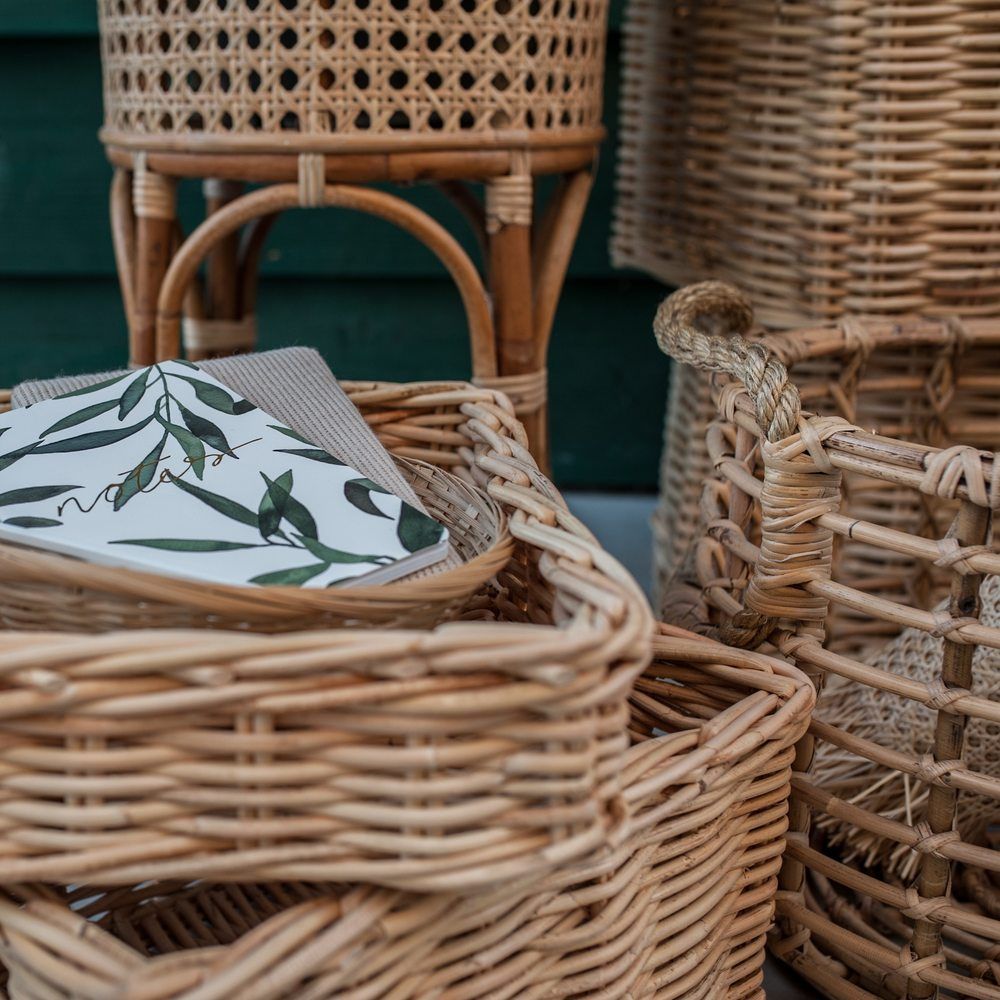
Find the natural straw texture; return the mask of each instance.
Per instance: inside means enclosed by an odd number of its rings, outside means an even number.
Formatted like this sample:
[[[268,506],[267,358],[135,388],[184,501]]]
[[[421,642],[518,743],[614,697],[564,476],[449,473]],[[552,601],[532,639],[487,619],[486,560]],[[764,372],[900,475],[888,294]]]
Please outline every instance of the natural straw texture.
[[[731,643],[768,641],[819,682],[830,679],[809,735],[798,747],[797,768],[809,766],[815,739],[825,743],[822,754],[855,759],[860,781],[823,780],[823,771],[794,779],[788,854],[783,870],[773,948],[826,995],[839,998],[999,997],[1000,896],[995,885],[1000,859],[990,824],[1000,815],[1000,775],[995,758],[969,748],[1000,722],[989,664],[1000,647],[994,612],[980,619],[980,591],[996,594],[1000,565],[991,530],[992,513],[1000,506],[1000,463],[993,451],[1000,433],[1000,321],[914,319],[845,319],[839,324],[766,337],[758,346],[703,342],[694,331],[674,331],[662,339],[685,358],[704,367],[736,373],[713,382],[719,417],[706,436],[714,474],[705,487],[701,530],[687,580],[678,580],[663,606],[701,628],[717,626]],[[881,816],[869,795],[871,767],[911,789],[911,811]],[[911,742],[900,742],[897,724],[860,730],[845,707],[868,700],[893,718],[911,717]],[[931,647],[938,658],[934,668],[912,657],[918,637],[921,659]],[[799,415],[781,361],[788,365],[804,411]],[[878,845],[868,866],[852,845]],[[893,643],[905,629],[908,646]]]
[[[218,631],[115,631],[100,635],[14,631],[3,633],[0,700],[3,880],[129,885],[153,878],[362,880],[417,891],[456,891],[544,872],[622,838],[630,820],[621,785],[628,692],[649,657],[650,614],[635,583],[574,517],[534,463],[508,399],[463,383],[354,384],[344,386],[384,444],[397,455],[441,466],[481,487],[505,511],[516,550],[490,584],[462,602],[453,624],[425,632],[384,629],[295,632],[274,636]],[[286,588],[286,601],[295,606],[302,595]],[[430,594],[445,576],[422,581]],[[387,588],[367,588],[375,603]]]
[[[655,641],[655,659],[640,679],[632,701],[631,746],[621,758],[619,775],[627,821],[621,836],[584,860],[566,863],[540,877],[508,879],[468,897],[417,894],[347,881],[334,886],[273,881],[264,885],[159,884],[109,891],[17,886],[0,896],[0,955],[10,971],[10,994],[20,1000],[95,1000],[113,995],[176,1000],[319,1000],[323,998],[429,998],[632,998],[640,1000],[763,1000],[761,968],[764,936],[771,919],[786,816],[792,745],[804,730],[814,697],[811,685],[797,669],[765,656],[724,648],[680,630],[662,626]]]
[[[206,152],[283,147],[296,151],[360,150],[421,144],[447,147],[459,142],[489,147],[516,136],[527,146],[536,137],[599,133],[607,0],[468,0],[461,4],[389,0],[334,2],[330,0],[136,0],[100,0],[106,143],[150,148],[193,148]]]
[[[763,325],[785,328],[856,314],[1000,315],[1000,215],[998,201],[1000,122],[996,94],[1000,79],[1000,4],[994,0],[883,4],[813,0],[791,4],[773,0],[705,0],[697,5],[631,0],[627,24],[622,116],[624,126],[613,251],[617,264],[637,266],[673,285],[715,277],[733,281],[749,293]]]

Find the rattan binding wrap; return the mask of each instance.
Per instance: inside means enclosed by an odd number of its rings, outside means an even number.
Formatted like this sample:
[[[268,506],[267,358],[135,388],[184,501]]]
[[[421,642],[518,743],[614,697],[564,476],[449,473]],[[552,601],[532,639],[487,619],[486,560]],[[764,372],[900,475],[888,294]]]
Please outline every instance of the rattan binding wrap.
[[[1000,708],[989,696],[996,676],[978,677],[972,657],[1000,650],[1000,631],[978,618],[981,582],[1000,575],[992,515],[1000,506],[1000,322],[994,320],[858,319],[766,337],[758,343],[701,337],[667,302],[657,320],[657,338],[676,358],[718,372],[713,385],[718,417],[706,436],[714,474],[706,484],[697,548],[663,605],[699,628],[714,627],[731,644],[769,643],[827,687],[797,762],[806,768],[817,739],[859,764],[858,787],[830,786],[806,775],[794,779],[790,840],[782,878],[773,948],[828,996],[853,1000],[877,997],[1000,997],[996,956],[1000,943],[1000,857],[990,829],[981,838],[955,823],[962,810],[1000,817],[1000,772],[995,761],[968,754],[964,730],[1000,724]],[[920,719],[929,742],[906,746],[892,727],[862,738],[835,709],[854,685],[870,689],[881,710]],[[905,656],[889,662],[880,654],[904,629],[942,639],[937,669],[931,677]],[[912,793],[913,812],[891,817],[867,809],[871,763]],[[847,841],[883,844],[868,860],[841,846],[847,826]],[[697,300],[697,288],[686,291],[682,303]],[[832,845],[821,831],[839,830]]]
[[[793,744],[804,729],[814,697],[811,686],[799,671],[766,656],[724,648],[676,629],[662,627],[655,641],[655,659],[641,678],[632,701],[631,744],[621,761],[622,797],[631,818],[621,838],[584,860],[567,863],[540,877],[511,879],[471,896],[421,895],[353,882],[335,886],[297,883],[164,885],[106,891],[19,886],[0,895],[0,955],[10,971],[11,995],[21,1000],[138,996],[169,1000],[319,1000],[323,998],[534,998],[599,997],[644,1000],[763,1000],[761,961],[782,851]]]
[[[100,0],[105,119],[102,140],[111,145],[204,152],[321,152],[589,143],[599,140],[607,0],[467,0],[435,4],[413,0],[132,0]]]
[[[475,481],[505,510],[516,546],[491,585],[465,601],[454,623],[428,632],[379,629],[254,634],[184,630],[115,631],[92,636],[53,632],[4,632],[0,695],[3,880],[127,885],[151,878],[363,880],[418,891],[454,891],[546,871],[623,837],[630,819],[620,784],[629,688],[649,658],[650,614],[635,584],[568,511],[525,447],[525,434],[505,396],[462,383],[354,384],[349,393],[382,440],[396,454],[438,464]]]
[[[448,526],[453,550],[463,561],[432,575],[421,574],[381,586],[352,586],[318,590],[283,587],[246,587],[212,584],[118,567],[105,567],[40,550],[0,543],[0,622],[5,628],[99,632],[117,629],[170,628],[242,629],[266,633],[337,627],[428,627],[455,614],[503,568],[513,549],[501,505],[445,469],[428,463],[400,459],[400,467],[430,515]],[[434,407],[433,389],[422,404]],[[452,387],[437,389],[453,399]],[[416,411],[409,416],[420,421],[420,400]],[[483,396],[473,391],[469,399]]]
[[[891,4],[711,0],[693,5],[631,0],[626,35],[621,168],[613,251],[618,264],[638,266],[675,285],[716,277],[733,281],[749,294],[764,326],[788,328],[854,314],[1000,315],[1000,205],[998,201],[1000,121],[996,93],[1000,80],[1000,3],[989,0]]]

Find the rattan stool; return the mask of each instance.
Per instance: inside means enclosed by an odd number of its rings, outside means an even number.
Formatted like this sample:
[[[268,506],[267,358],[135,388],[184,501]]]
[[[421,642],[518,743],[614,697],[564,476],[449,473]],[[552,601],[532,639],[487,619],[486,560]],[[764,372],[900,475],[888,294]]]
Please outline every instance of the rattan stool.
[[[255,343],[255,279],[263,242],[277,214],[296,206],[344,206],[390,220],[426,244],[442,261],[460,289],[473,341],[472,370],[477,384],[501,389],[512,398],[543,463],[546,434],[546,353],[556,305],[589,193],[597,148],[604,134],[600,123],[607,0],[349,0],[100,0],[105,111],[101,140],[116,171],[110,200],[115,247],[135,366],[184,350],[194,359],[248,349]],[[435,181],[461,206],[483,247],[485,279],[453,237],[425,212],[390,194],[355,185],[383,182]],[[185,239],[176,220],[175,187],[180,178],[204,178],[208,219]],[[548,173],[562,177],[538,225],[534,225],[534,179]],[[207,258],[204,296],[189,295],[182,308],[173,291]],[[486,185],[482,202],[467,185],[471,180]],[[246,183],[268,185],[244,194]]]

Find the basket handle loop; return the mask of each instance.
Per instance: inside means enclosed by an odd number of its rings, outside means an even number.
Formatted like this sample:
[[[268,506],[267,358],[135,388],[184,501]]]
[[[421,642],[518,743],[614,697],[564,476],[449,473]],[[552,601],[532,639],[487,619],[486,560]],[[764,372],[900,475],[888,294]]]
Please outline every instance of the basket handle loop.
[[[676,361],[704,370],[729,374],[743,383],[755,407],[758,423],[769,442],[778,442],[796,431],[801,408],[798,390],[789,382],[787,368],[760,343],[748,342],[743,338],[753,324],[752,308],[746,296],[732,285],[719,281],[707,281],[680,289],[665,299],[658,310],[652,327],[660,349]]]

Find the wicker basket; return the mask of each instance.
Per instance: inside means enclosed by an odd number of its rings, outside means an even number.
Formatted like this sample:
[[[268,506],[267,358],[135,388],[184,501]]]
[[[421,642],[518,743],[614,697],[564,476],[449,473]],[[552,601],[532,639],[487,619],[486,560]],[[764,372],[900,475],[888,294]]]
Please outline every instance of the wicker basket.
[[[551,870],[556,864],[588,854],[629,826],[620,783],[628,691],[649,656],[650,615],[634,582],[595,542],[536,468],[507,398],[460,382],[410,385],[351,385],[352,398],[389,448],[461,473],[482,485],[507,513],[516,551],[488,589],[466,601],[456,622],[433,631],[361,630],[296,632],[273,636],[233,632],[128,630],[92,635],[26,631],[4,633],[0,719],[3,766],[2,882],[43,879],[52,883],[131,884],[150,878],[363,880],[418,891],[452,891]]]
[[[326,152],[429,148],[487,148],[502,145],[562,145],[599,142],[607,0],[466,0],[446,3],[403,0],[335,3],[331,0],[167,0],[100,0],[105,119],[102,140],[109,145],[153,150]]]
[[[433,575],[421,575],[380,586],[360,586],[313,590],[284,587],[245,587],[210,584],[122,568],[101,566],[17,545],[0,544],[0,625],[6,628],[90,632],[130,628],[197,628],[238,629],[266,633],[333,627],[429,627],[454,615],[504,567],[514,547],[500,505],[444,468],[400,458],[400,466],[430,515],[447,525],[453,549],[463,561]],[[423,403],[433,407],[434,389]],[[451,388],[440,386],[436,391],[450,396]]]
[[[622,840],[585,861],[565,864],[541,878],[514,879],[472,896],[420,895],[356,883],[330,886],[273,882],[261,885],[157,885],[106,891],[19,886],[0,896],[0,954],[11,972],[11,995],[21,1000],[123,996],[178,1000],[368,998],[588,997],[762,1000],[761,962],[783,844],[793,742],[802,734],[815,694],[799,671],[766,656],[729,649],[665,626],[656,640],[656,659],[640,680],[632,704],[632,744],[621,764],[622,795],[632,819]]]
[[[906,310],[940,316],[1000,315],[1000,204],[998,200],[1000,117],[995,94],[1000,78],[1000,3],[987,0],[892,4],[711,0],[694,5],[630,0],[622,105],[624,127],[614,254],[618,263],[638,266],[674,285],[718,276],[735,282],[749,293],[764,325],[788,328],[852,313],[895,314]]]
[[[1000,464],[994,452],[1000,437],[1000,322],[991,320],[866,319],[767,337],[760,343],[706,338],[693,323],[700,309],[697,287],[665,306],[656,320],[658,337],[674,358],[719,373],[713,386],[719,415],[706,436],[714,475],[706,484],[698,546],[665,604],[692,624],[718,626],[725,641],[746,646],[768,642],[828,687],[798,761],[805,768],[818,747],[812,775],[794,781],[791,837],[779,897],[775,949],[829,997],[1000,997],[997,969],[1000,851],[994,849],[992,825],[1000,814],[1000,775],[995,754],[981,752],[1000,720],[995,681],[1000,637],[994,602],[980,621],[979,592],[984,581],[995,603],[1000,566],[991,516],[1000,506]],[[864,737],[835,711],[844,703],[867,704],[905,722],[902,729],[870,727]],[[897,810],[874,809],[865,786],[873,768],[900,790]],[[851,763],[856,780],[833,785],[820,763],[832,755]],[[972,810],[984,820],[972,835],[961,818]],[[913,650],[937,652],[925,673]],[[926,732],[924,746],[907,736]]]

